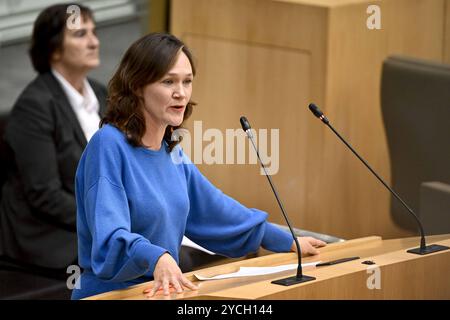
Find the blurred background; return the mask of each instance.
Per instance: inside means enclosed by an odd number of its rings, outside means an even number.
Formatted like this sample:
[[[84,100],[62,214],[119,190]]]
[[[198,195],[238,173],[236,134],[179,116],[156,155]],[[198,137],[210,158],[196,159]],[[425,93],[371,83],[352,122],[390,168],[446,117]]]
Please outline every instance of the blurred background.
[[[29,41],[31,35],[33,24],[38,14],[45,8],[53,4],[65,2],[52,0],[20,0],[16,1],[8,0],[0,0],[0,7],[0,111],[7,111],[11,108],[19,94],[35,75],[28,55]],[[101,44],[101,66],[93,71],[90,76],[106,84],[111,76],[122,55],[131,43],[148,30],[149,1],[144,0],[91,0],[79,2],[90,7],[94,12],[97,25],[98,36]]]

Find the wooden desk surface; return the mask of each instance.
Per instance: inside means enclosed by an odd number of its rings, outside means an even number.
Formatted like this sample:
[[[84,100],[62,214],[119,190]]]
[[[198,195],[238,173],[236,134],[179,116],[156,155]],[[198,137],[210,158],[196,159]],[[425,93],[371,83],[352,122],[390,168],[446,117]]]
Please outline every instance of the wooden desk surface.
[[[272,1],[279,2],[285,2],[299,4],[303,4],[313,6],[329,7],[342,6],[355,4],[368,3],[368,1],[366,0],[274,0]]]
[[[450,269],[450,250],[422,256],[407,253],[406,249],[417,247],[419,243],[419,237],[387,240],[383,240],[376,236],[372,236],[329,245],[320,249],[320,255],[303,258],[301,262],[326,261],[358,255],[361,259],[331,266],[304,268],[304,274],[316,277],[314,281],[288,287],[271,284],[272,280],[294,275],[296,271],[288,271],[270,275],[207,281],[197,281],[193,274],[197,273],[205,276],[213,276],[237,271],[241,266],[273,266],[296,263],[297,259],[295,253],[279,253],[199,270],[185,274],[200,287],[198,291],[188,291],[182,294],[165,297],[160,294],[153,298],[165,300],[178,299],[355,299],[416,299],[441,298],[450,299],[450,278],[447,273]],[[125,289],[101,294],[88,298],[93,300],[112,299],[148,299],[141,291],[151,286],[153,282],[148,282]],[[373,260],[381,271],[381,290],[368,289],[367,280],[371,275],[368,271],[369,266],[361,263],[366,260]],[[450,235],[427,236],[427,244],[437,243],[450,246]]]

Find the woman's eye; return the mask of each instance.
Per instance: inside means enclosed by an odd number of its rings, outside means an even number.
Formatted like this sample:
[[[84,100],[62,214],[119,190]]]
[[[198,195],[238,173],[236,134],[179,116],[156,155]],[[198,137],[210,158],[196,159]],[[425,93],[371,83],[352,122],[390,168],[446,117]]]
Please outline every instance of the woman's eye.
[[[192,79],[188,79],[183,82],[186,84],[191,84],[192,83]]]
[[[83,30],[78,30],[80,31],[77,31],[74,33],[75,37],[82,37],[87,33]]]
[[[172,80],[168,79],[167,79],[162,82],[165,84],[171,84],[174,82]]]

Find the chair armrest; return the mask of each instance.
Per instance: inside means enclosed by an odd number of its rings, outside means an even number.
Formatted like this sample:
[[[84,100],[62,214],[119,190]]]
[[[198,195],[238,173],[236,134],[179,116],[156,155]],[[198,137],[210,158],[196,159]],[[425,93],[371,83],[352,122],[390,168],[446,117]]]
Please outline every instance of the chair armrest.
[[[420,188],[420,209],[419,213],[424,229],[426,235],[437,234],[445,234],[450,233],[450,184],[439,182],[422,182]]]
[[[313,237],[317,239],[321,240],[327,243],[342,242],[346,240],[333,236],[329,235],[301,229],[295,228],[293,228],[294,234],[297,236],[302,236],[302,237],[306,236]],[[288,227],[284,225],[281,225],[273,223],[276,226],[280,228],[289,232],[290,232]]]

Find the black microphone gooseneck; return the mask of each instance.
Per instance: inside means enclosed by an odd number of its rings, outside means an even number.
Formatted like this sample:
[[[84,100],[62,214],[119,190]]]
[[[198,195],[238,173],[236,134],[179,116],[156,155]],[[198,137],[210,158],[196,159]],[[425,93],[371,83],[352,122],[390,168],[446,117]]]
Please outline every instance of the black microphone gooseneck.
[[[426,246],[425,236],[422,224],[420,220],[410,207],[406,204],[394,190],[388,185],[382,179],[369,165],[346,141],[333,127],[329,122],[327,118],[323,113],[314,103],[309,104],[309,108],[313,114],[329,127],[336,135],[353,153],[371,172],[391,193],[408,211],[415,219],[419,227],[421,238],[420,243],[420,247],[418,248],[408,250],[407,252],[417,254],[423,255],[435,252],[444,250],[449,249],[449,247],[438,245],[432,245]]]
[[[299,243],[297,238],[294,233],[289,219],[284,209],[284,207],[278,195],[278,193],[274,185],[270,176],[267,172],[265,165],[260,157],[258,149],[254,141],[253,136],[250,125],[246,117],[242,116],[240,119],[240,121],[242,128],[251,142],[255,150],[260,163],[268,180],[272,190],[275,196],[282,213],[291,233],[294,240],[297,248],[298,262],[297,272],[296,276],[286,278],[277,280],[271,283],[287,286],[304,282],[315,280],[315,278],[309,276],[303,275],[302,269],[301,258],[301,251]]]

